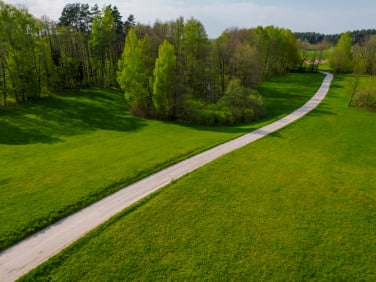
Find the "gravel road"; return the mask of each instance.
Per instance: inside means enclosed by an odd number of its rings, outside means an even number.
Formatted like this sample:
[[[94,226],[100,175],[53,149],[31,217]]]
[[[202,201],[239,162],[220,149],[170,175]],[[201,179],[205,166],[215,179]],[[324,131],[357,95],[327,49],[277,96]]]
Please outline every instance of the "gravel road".
[[[224,155],[259,139],[271,133],[276,131],[300,118],[317,107],[324,98],[329,90],[333,75],[325,72],[326,76],[320,88],[312,98],[304,105],[287,116],[266,126],[204,152],[178,163],[128,186],[117,192],[68,217],[61,220],[47,228],[35,234],[4,251],[0,255],[0,281],[14,281],[23,275],[59,252],[90,231],[106,221],[116,214],[148,195],[165,186],[171,182]]]

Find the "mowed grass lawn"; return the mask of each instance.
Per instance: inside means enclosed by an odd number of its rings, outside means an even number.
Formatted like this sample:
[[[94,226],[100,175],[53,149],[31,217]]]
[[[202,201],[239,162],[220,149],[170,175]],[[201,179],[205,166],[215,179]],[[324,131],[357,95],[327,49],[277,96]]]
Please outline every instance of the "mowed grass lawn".
[[[265,97],[268,111],[268,117],[256,123],[237,127],[196,127],[135,118],[129,115],[122,94],[116,91],[88,90],[42,100],[36,103],[22,105],[15,108],[0,108],[0,250],[28,235],[77,210],[139,179],[168,165],[249,131],[286,114],[301,105],[313,95],[321,83],[322,75],[288,74],[265,83],[260,90]]]
[[[344,90],[350,77],[342,76],[336,78],[328,96],[319,108],[301,120],[281,130],[275,135],[267,137],[225,156],[169,185],[137,205],[126,210],[29,274],[23,280],[76,281],[182,280],[243,281],[376,281],[376,151],[375,142],[376,132],[375,113],[346,107],[350,98]]]

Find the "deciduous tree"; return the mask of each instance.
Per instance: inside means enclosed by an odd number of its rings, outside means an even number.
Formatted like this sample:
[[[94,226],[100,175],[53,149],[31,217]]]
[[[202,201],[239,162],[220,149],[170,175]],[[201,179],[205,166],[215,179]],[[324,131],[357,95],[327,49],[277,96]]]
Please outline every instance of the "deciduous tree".
[[[157,113],[160,117],[169,119],[175,117],[175,111],[176,101],[174,101],[174,85],[175,77],[176,61],[176,57],[175,53],[174,46],[165,40],[159,48],[159,55],[156,61],[155,66],[154,72],[153,95],[153,103]]]
[[[150,116],[151,112],[151,95],[152,93],[150,85],[151,73],[146,64],[145,61],[147,46],[149,42],[147,35],[141,41],[137,37],[135,32],[132,28],[128,33],[126,40],[124,51],[121,58],[118,63],[118,69],[117,80],[123,91],[124,91],[125,97],[131,108],[131,111],[142,116]]]
[[[330,60],[330,64],[336,73],[347,73],[352,71],[353,70],[352,49],[352,41],[350,32],[346,32],[341,35]]]

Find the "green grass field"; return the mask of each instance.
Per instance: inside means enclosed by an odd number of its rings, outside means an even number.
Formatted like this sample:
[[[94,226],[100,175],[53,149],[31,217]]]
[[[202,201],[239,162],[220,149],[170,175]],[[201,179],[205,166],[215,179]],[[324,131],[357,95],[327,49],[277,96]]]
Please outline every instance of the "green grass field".
[[[0,244],[1,250],[24,237],[81,208],[139,179],[168,165],[261,126],[297,108],[312,96],[321,83],[322,75],[311,75],[291,74],[265,83],[260,90],[265,97],[268,111],[268,117],[256,123],[235,127],[198,127],[138,119],[129,115],[122,94],[114,91],[89,90],[43,100],[37,103],[24,105],[14,108],[0,108]]]
[[[350,96],[344,91],[349,76],[340,76],[335,79],[328,98],[313,113],[273,135],[265,138],[227,155],[164,188],[137,205],[123,212],[29,274],[23,280],[76,281],[150,280],[277,281],[376,281],[376,180],[375,113],[346,107]]]

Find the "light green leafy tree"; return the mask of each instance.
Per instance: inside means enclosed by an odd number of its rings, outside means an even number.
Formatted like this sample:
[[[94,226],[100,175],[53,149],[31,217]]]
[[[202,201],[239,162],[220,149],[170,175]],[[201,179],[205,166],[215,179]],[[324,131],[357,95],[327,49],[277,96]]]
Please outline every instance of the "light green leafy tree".
[[[102,13],[103,15],[99,14],[95,17],[92,24],[91,33],[91,39],[89,40],[89,44],[92,50],[94,56],[98,58],[103,60],[108,52],[115,38],[115,23],[114,18],[112,14],[112,10],[107,6]]]
[[[93,65],[95,66],[97,75],[97,80],[98,84],[107,87],[112,86],[115,82],[113,80],[115,76],[112,70],[116,70],[116,65],[114,59],[113,52],[111,52],[111,48],[115,43],[116,36],[115,31],[115,22],[112,11],[110,7],[106,7],[102,12],[94,17],[91,30],[91,37],[89,41],[89,45],[91,49],[93,57]]]
[[[169,119],[175,117],[175,113],[174,88],[175,72],[176,64],[176,58],[174,46],[165,39],[158,51],[159,56],[158,57],[155,64],[154,74],[153,93],[153,103],[156,110],[157,114],[163,118]]]
[[[147,67],[145,60],[147,59],[146,53],[149,40],[147,36],[140,40],[137,37],[133,29],[130,29],[127,36],[124,50],[121,58],[118,63],[117,81],[124,92],[126,100],[130,106],[132,112],[137,115],[144,116],[150,116],[151,93],[150,84],[151,74]]]
[[[352,71],[353,69],[353,64],[352,51],[351,53],[352,48],[352,44],[351,33],[347,32],[342,34],[341,35],[337,44],[333,52],[332,56],[330,60],[330,64],[336,73],[347,73]]]

